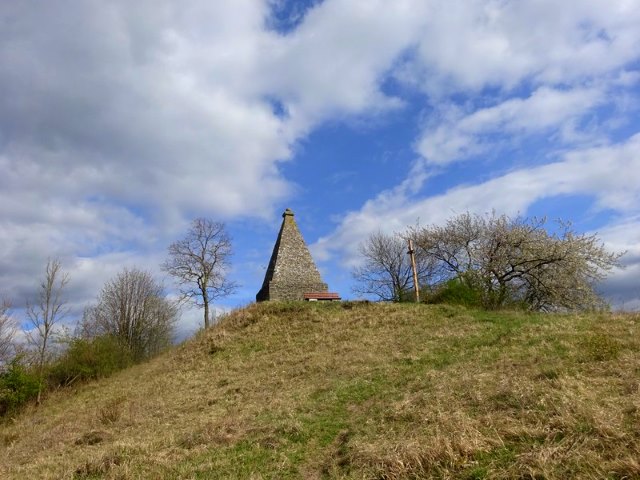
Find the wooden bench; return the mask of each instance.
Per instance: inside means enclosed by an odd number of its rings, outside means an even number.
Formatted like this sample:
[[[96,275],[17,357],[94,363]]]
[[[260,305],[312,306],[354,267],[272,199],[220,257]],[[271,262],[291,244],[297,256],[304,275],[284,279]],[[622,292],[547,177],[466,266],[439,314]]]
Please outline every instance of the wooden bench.
[[[305,301],[340,301],[341,299],[338,293],[328,292],[308,292],[303,294]]]

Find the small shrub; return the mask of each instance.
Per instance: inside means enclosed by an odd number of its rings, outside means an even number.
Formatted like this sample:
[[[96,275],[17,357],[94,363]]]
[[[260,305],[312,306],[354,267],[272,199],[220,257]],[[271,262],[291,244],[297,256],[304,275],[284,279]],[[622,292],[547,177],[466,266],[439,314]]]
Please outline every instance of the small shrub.
[[[91,339],[74,339],[70,344],[68,349],[64,354],[50,369],[48,375],[48,380],[50,384],[58,386],[66,386],[78,381],[84,381],[106,377],[133,364],[129,349],[112,336],[102,336]]]
[[[98,430],[93,430],[84,434],[75,441],[75,445],[96,445],[110,439],[111,435],[107,432],[102,431]]]
[[[107,474],[125,463],[125,457],[119,452],[112,452],[104,455],[99,459],[86,462],[77,468],[73,476],[74,479],[85,479],[104,478]]]
[[[427,299],[428,303],[462,305],[469,307],[477,307],[482,306],[482,299],[480,291],[471,287],[466,283],[457,278],[453,278],[442,285]]]
[[[7,369],[0,376],[0,416],[3,416],[18,409],[31,400],[36,398],[39,390],[39,381],[38,376],[25,368],[20,362],[20,358],[16,356],[9,364]]]
[[[581,350],[580,360],[584,362],[594,361],[597,362],[613,360],[617,359],[621,349],[621,345],[615,338],[602,334],[588,335],[580,344]]]
[[[103,425],[107,425],[112,424],[118,421],[122,415],[125,399],[124,397],[118,397],[107,402],[103,407],[99,409],[97,415],[99,420]]]
[[[400,291],[398,295],[399,296],[398,301],[402,303],[408,303],[415,302],[415,290],[412,288],[408,288]]]

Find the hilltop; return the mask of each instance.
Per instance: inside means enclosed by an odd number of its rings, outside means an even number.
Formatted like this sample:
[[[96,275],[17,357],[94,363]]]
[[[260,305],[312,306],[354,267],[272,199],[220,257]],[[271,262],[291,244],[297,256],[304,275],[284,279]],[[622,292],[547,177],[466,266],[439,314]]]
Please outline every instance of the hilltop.
[[[0,478],[27,478],[359,478],[523,478],[640,478],[640,314],[543,315],[518,312],[485,312],[444,305],[341,303],[263,303],[234,311],[214,327],[148,363],[137,365],[106,379],[48,395],[40,408],[32,407],[0,426]]]

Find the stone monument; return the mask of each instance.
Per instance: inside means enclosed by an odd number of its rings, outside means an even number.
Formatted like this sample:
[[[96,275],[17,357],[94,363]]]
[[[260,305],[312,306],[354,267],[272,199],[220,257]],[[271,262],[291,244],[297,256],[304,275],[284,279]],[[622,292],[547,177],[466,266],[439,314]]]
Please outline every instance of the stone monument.
[[[283,215],[283,220],[270,260],[261,289],[256,296],[256,301],[277,300],[335,300],[339,299],[337,294],[328,293],[328,286],[323,281],[294,219],[294,214],[290,209],[286,209]]]

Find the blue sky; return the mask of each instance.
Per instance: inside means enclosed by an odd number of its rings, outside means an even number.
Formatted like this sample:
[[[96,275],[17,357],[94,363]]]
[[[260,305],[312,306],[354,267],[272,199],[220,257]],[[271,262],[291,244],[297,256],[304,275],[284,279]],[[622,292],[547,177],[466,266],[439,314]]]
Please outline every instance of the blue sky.
[[[48,257],[59,257],[70,274],[69,300],[76,314],[94,299],[102,284],[126,265],[149,269],[172,290],[159,268],[169,243],[183,235],[192,217],[203,216],[226,222],[236,247],[232,277],[242,285],[237,294],[221,302],[220,309],[247,304],[259,290],[284,208],[291,208],[330,289],[351,297],[350,269],[358,263],[357,246],[371,231],[400,231],[408,225],[438,223],[463,211],[534,215],[568,219],[582,232],[597,232],[609,248],[625,252],[626,269],[615,272],[601,290],[616,307],[640,309],[640,3],[636,0],[586,0],[567,2],[544,0],[332,0],[305,2],[270,0],[202,1],[66,1],[56,2],[2,2],[0,12],[0,294],[13,300],[18,316],[25,300],[32,296]],[[180,330],[185,333],[199,325],[199,312],[185,311]]]

